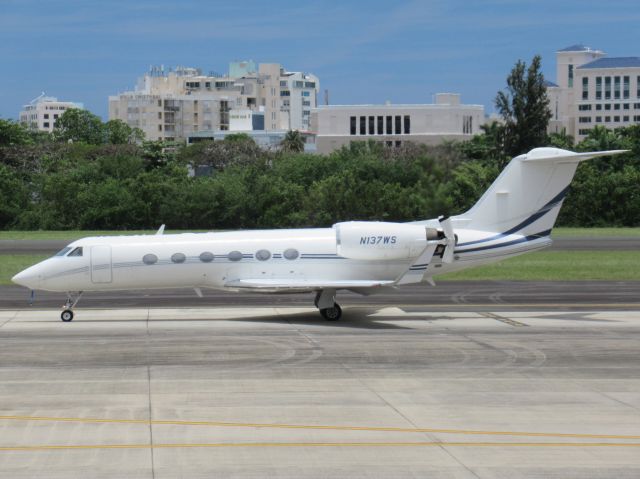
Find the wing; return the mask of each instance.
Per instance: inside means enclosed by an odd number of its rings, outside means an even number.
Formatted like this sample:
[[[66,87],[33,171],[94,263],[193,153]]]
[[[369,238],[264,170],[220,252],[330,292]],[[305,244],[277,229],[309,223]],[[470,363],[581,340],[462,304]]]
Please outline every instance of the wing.
[[[271,279],[257,278],[255,279],[239,279],[230,281],[225,284],[225,288],[245,290],[253,290],[263,292],[305,292],[318,291],[324,289],[363,289],[381,287],[393,285],[395,281],[377,280],[328,280],[298,279]]]

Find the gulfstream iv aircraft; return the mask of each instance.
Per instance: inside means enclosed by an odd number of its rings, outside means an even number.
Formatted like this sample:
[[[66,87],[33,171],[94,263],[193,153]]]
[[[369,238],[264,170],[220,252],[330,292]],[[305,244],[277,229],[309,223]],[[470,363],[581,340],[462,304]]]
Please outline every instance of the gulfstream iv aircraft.
[[[72,321],[74,307],[83,291],[102,291],[168,288],[192,288],[201,296],[201,288],[272,293],[316,292],[315,304],[325,319],[338,320],[343,312],[335,300],[337,291],[346,290],[366,295],[411,283],[433,283],[433,276],[489,263],[549,246],[552,242],[550,233],[579,162],[596,157],[617,154],[622,150],[588,153],[579,153],[553,148],[537,148],[513,159],[491,186],[470,210],[458,216],[405,223],[358,221],[337,223],[330,228],[248,231],[211,233],[163,234],[164,226],[154,235],[106,237],[89,237],[74,241],[54,256],[13,276],[13,282],[34,290],[67,292],[67,301],[60,316],[63,321]]]

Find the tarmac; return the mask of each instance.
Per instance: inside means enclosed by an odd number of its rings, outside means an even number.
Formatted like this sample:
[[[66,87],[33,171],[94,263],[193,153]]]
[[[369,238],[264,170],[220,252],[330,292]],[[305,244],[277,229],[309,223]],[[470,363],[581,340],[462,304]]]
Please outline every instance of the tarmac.
[[[574,305],[553,292],[554,287],[532,286],[532,294],[547,291],[547,299],[532,305],[524,287],[504,288],[509,304],[492,302],[490,298],[497,285],[461,297],[452,293],[474,285],[448,285],[441,305],[434,309],[413,288],[386,305],[374,297],[360,303],[344,300],[344,320],[326,323],[300,296],[299,303],[268,304],[275,296],[262,296],[263,303],[243,301],[244,296],[226,294],[236,305],[169,307],[116,307],[103,309],[91,304],[77,308],[73,323],[60,322],[58,310],[23,307],[0,310],[0,478],[61,477],[387,478],[548,478],[640,478],[640,313],[638,283],[620,283],[622,294],[606,305],[606,290],[589,304]],[[603,287],[597,285],[570,288],[577,295]]]

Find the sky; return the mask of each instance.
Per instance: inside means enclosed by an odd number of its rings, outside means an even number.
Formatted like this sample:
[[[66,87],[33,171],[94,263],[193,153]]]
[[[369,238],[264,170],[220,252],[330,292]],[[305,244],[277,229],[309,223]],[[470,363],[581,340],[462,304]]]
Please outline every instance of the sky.
[[[313,73],[320,78],[320,90],[328,89],[331,104],[394,103],[432,103],[435,92],[460,92],[464,103],[484,105],[487,113],[494,112],[493,100],[515,62],[520,58],[528,63],[535,54],[541,54],[545,78],[555,81],[555,51],[578,42],[604,51],[611,56],[640,56],[640,11],[635,0],[592,1],[588,0],[422,0],[293,1],[289,0],[194,1],[190,0],[0,0],[0,118],[17,119],[22,106],[43,92],[63,100],[80,102],[106,120],[109,96],[132,88],[151,65],[192,66],[208,71],[226,72],[230,61],[253,59],[257,63],[281,63],[287,70]]]

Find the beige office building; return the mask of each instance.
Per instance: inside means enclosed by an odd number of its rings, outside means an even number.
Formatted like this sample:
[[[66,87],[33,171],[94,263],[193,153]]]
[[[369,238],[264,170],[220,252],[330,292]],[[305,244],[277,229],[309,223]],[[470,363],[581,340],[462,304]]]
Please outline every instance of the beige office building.
[[[564,130],[578,142],[584,139],[595,125],[601,125],[611,129],[640,123],[640,57],[607,57],[604,52],[581,45],[573,45],[557,52],[556,83],[548,83],[547,88],[552,116],[549,128],[550,132],[560,132]]]
[[[436,95],[435,104],[421,104],[397,105],[388,103],[383,105],[340,105],[320,106],[312,111],[312,130],[316,136],[316,149],[318,153],[329,153],[354,141],[376,140],[388,146],[400,146],[405,142],[410,142],[434,145],[446,140],[467,140],[480,132],[480,127],[485,121],[484,106],[460,104],[460,94],[441,93]]]
[[[120,119],[132,126],[143,130],[147,139],[158,140],[174,140],[185,139],[198,132],[231,131],[235,122],[230,120],[247,116],[247,111],[261,112],[265,120],[261,128],[252,125],[254,129],[271,130],[308,130],[310,126],[310,112],[315,105],[320,82],[316,76],[301,72],[288,72],[279,64],[261,64],[257,66],[253,61],[230,63],[229,74],[223,75],[212,73],[204,75],[198,69],[182,67],[166,73],[163,68],[154,68],[138,81],[137,89],[109,97],[109,119]]]
[[[60,101],[55,97],[46,96],[44,92],[42,94],[23,107],[19,115],[19,121],[30,129],[52,133],[57,120],[67,109],[83,109],[83,103]]]

